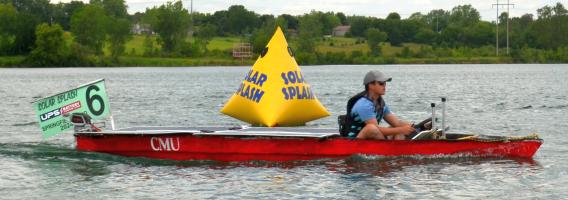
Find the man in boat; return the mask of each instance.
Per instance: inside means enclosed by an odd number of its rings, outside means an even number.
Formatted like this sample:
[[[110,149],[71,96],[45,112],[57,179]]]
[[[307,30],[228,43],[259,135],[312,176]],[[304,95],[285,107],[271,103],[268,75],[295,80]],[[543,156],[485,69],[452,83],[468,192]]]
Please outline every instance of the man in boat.
[[[387,82],[391,82],[392,78],[386,77],[384,73],[374,70],[376,71],[370,71],[365,75],[363,83],[365,87],[365,91],[361,92],[350,99],[348,103],[348,110],[352,104],[352,108],[348,112],[347,117],[350,117],[349,121],[351,121],[350,125],[348,129],[347,137],[361,139],[385,139],[404,140],[406,136],[415,132],[415,128],[410,124],[399,119],[396,116],[385,103],[382,97],[386,92]],[[383,118],[392,127],[382,127],[378,125]]]

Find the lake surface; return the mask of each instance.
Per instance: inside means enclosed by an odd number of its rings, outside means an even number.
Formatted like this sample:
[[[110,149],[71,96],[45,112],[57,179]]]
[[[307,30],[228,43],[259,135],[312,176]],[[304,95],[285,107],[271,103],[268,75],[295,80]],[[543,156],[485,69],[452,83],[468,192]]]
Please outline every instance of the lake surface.
[[[397,157],[393,158],[359,155],[344,159],[326,159],[310,161],[278,162],[257,161],[228,163],[208,161],[187,161],[183,162],[124,157],[74,150],[74,139],[71,133],[66,133],[44,140],[35,119],[31,101],[104,77],[111,104],[111,111],[119,128],[148,125],[159,126],[233,126],[245,124],[218,112],[238,87],[249,67],[136,68],[67,68],[45,69],[0,69],[0,199],[244,199],[404,199],[408,198],[493,199],[565,199],[568,195],[568,65],[421,65],[343,66],[306,66],[301,69],[305,79],[324,106],[331,112],[333,116],[307,123],[311,127],[336,127],[336,116],[345,112],[345,102],[350,96],[363,89],[362,78],[368,70],[377,69],[394,78],[388,85],[385,100],[390,107],[401,119],[417,122],[430,115],[430,102],[439,102],[440,95],[448,98],[448,123],[452,132],[499,135],[525,135],[537,132],[545,141],[533,159],[441,157]]]

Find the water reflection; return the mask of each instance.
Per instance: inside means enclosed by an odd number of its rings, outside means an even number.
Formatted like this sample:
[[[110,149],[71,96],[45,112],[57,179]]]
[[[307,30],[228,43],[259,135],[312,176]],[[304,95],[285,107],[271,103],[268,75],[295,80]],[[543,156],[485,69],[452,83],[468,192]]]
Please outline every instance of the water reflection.
[[[47,169],[69,169],[75,174],[82,175],[88,177],[105,175],[111,172],[106,167],[117,164],[123,164],[147,167],[156,166],[173,166],[177,168],[191,168],[196,167],[214,170],[221,170],[232,169],[241,167],[291,169],[305,167],[324,167],[331,172],[343,174],[354,174],[359,173],[380,176],[398,172],[410,168],[422,168],[427,169],[426,173],[439,173],[443,166],[451,165],[458,166],[469,166],[490,164],[497,167],[502,166],[511,167],[528,168],[537,170],[543,168],[538,162],[531,158],[502,158],[494,157],[484,158],[478,157],[448,156],[440,157],[424,156],[402,157],[391,157],[356,155],[347,158],[289,161],[283,162],[261,161],[231,162],[207,161],[180,161],[118,156],[102,153],[78,151],[74,149],[53,144],[39,143],[12,143],[10,144],[0,144],[0,155],[38,161],[38,164]],[[437,168],[424,166],[442,166]]]
[[[534,169],[540,169],[542,168],[538,162],[531,158],[492,158],[470,157],[424,157],[420,156],[412,157],[388,157],[366,156],[357,155],[346,159],[341,163],[335,163],[332,165],[327,165],[328,170],[343,174],[351,174],[362,173],[377,176],[384,176],[411,168],[420,168],[424,173],[439,174],[443,167],[448,165],[469,166],[489,164],[497,166],[501,165],[509,167],[513,166],[520,167],[526,167]]]

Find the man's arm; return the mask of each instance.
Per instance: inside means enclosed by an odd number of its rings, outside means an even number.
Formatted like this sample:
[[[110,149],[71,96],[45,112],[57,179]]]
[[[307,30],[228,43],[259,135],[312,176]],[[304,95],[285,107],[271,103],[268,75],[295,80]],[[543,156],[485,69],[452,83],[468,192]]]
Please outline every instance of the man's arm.
[[[372,124],[378,127],[381,133],[385,136],[395,135],[402,134],[406,135],[414,132],[415,130],[411,125],[398,119],[393,113],[388,113],[384,118],[392,127],[380,127],[376,118],[372,118],[368,120],[365,121],[365,125]]]
[[[387,123],[393,127],[398,127],[409,126],[412,125],[408,123],[397,118],[395,114],[391,112],[385,115],[384,118]]]
[[[386,114],[384,118],[386,122],[390,124],[393,127],[386,128],[388,127],[379,127],[379,130],[385,135],[395,135],[402,134],[406,135],[415,132],[415,129],[408,123],[398,119],[392,112],[390,112]]]

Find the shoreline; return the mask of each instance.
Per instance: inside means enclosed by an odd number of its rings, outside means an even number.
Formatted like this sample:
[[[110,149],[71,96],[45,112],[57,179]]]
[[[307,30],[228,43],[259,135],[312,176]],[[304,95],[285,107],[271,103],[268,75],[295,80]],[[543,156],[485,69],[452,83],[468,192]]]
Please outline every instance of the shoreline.
[[[119,61],[115,63],[102,63],[91,66],[73,66],[76,67],[148,67],[196,67],[219,66],[252,66],[256,61],[256,59],[241,60],[230,58],[200,57],[202,58],[175,58],[153,57],[132,57],[124,56],[119,58]],[[516,62],[510,57],[451,57],[429,58],[416,58],[380,57],[385,59],[380,60],[380,62],[367,62],[327,63],[305,64],[299,63],[299,65],[386,65],[415,65],[448,64],[567,64],[557,62],[535,63]],[[53,67],[60,68],[60,66],[43,66],[37,67],[25,66],[24,61],[26,56],[14,56],[8,57],[0,57],[0,68],[48,68]]]

